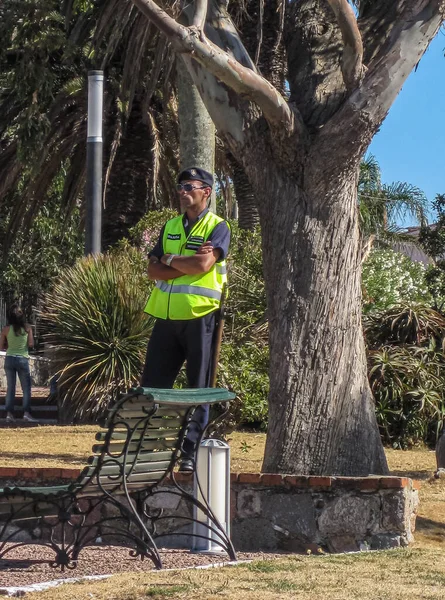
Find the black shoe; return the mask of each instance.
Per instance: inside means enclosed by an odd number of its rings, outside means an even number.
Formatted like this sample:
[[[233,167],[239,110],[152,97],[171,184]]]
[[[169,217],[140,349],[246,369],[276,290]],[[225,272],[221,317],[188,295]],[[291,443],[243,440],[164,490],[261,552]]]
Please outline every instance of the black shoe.
[[[195,468],[194,467],[194,462],[192,459],[188,458],[182,458],[179,464],[179,472],[185,473],[189,473],[194,472]]]

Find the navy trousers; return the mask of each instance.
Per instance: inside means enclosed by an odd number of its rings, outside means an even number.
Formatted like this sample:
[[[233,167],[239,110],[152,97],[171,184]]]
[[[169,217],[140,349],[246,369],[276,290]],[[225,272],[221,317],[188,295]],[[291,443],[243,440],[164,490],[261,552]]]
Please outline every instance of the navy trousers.
[[[182,366],[186,360],[186,372],[189,388],[196,388],[208,387],[210,383],[214,336],[216,323],[216,311],[200,318],[180,321],[156,319],[152,334],[148,343],[144,369],[141,379],[141,386],[166,389],[172,388],[175,380]],[[209,410],[208,405],[197,408],[189,427],[184,445],[184,455],[193,456],[201,432],[208,422]]]

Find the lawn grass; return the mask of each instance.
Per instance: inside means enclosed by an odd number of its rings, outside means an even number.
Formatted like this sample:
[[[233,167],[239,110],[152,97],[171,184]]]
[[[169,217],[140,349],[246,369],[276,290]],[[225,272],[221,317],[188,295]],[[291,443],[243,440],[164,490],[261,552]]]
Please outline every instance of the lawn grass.
[[[386,449],[388,463],[393,474],[422,480],[415,544],[409,549],[348,555],[296,556],[227,568],[196,571],[138,573],[117,575],[108,580],[64,585],[38,594],[35,600],[67,600],[72,598],[90,600],[188,599],[205,600],[224,598],[228,600],[260,599],[273,600],[296,598],[304,600],[382,599],[396,600],[408,598],[442,599],[445,580],[445,480],[435,480],[432,476],[435,466],[435,453],[424,448],[407,451]],[[82,466],[89,455],[97,428],[90,426],[58,426],[21,429],[0,429],[1,458],[0,466],[53,467]],[[245,472],[260,472],[266,434],[245,432],[233,432],[230,437],[232,471]]]
[[[140,574],[133,573],[116,575],[109,579],[98,582],[82,582],[64,585],[38,594],[31,594],[30,598],[45,600],[124,600],[162,599],[177,600],[183,599],[212,600],[220,599],[233,600],[276,600],[296,598],[303,600],[392,600],[421,599],[442,600],[445,583],[445,554],[431,549],[401,549],[403,550],[344,555],[304,556],[292,556],[272,561],[262,561],[230,567],[201,570],[155,572]]]

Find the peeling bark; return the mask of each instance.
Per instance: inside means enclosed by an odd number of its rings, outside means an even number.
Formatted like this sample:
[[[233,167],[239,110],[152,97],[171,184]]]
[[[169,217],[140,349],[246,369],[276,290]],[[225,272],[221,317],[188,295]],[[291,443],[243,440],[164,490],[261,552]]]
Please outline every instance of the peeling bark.
[[[357,87],[361,80],[363,75],[363,67],[362,63],[363,51],[363,46],[360,33],[354,13],[347,0],[327,0],[335,15],[342,35],[344,47],[342,61],[342,69],[343,77],[347,90],[351,91]]]
[[[223,83],[230,87],[235,93],[249,100],[258,104],[267,120],[272,123],[279,124],[289,134],[293,134],[295,127],[295,115],[285,100],[269,82],[253,71],[245,67],[220,50],[217,46],[207,39],[202,39],[202,35],[196,35],[195,29],[182,26],[156,5],[153,0],[133,0],[134,4],[169,38],[176,52],[189,54]]]

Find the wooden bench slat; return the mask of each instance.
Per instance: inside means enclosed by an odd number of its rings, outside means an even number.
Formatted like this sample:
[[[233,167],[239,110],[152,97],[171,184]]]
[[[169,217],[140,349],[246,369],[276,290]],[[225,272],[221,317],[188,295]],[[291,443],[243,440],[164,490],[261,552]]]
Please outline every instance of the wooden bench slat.
[[[143,398],[151,397],[154,402],[161,402],[166,405],[175,405],[179,406],[200,404],[204,403],[208,404],[219,403],[235,399],[236,395],[223,388],[216,388],[186,389],[174,390],[175,394],[173,398],[170,390],[147,388],[140,387],[135,389]]]
[[[151,479],[138,482],[128,482],[126,487],[130,491],[141,491],[159,481],[162,477],[158,476]],[[106,481],[102,482],[102,486],[105,490],[109,491],[113,489],[118,490],[123,494],[124,488],[122,482],[112,481]],[[100,488],[94,481],[87,484],[82,490],[82,494],[89,494],[95,491],[100,491]]]
[[[153,461],[162,461],[160,460],[171,461],[173,454],[173,450],[166,450],[162,451],[142,451],[138,453],[142,463]],[[88,461],[88,464],[95,467],[100,459],[100,456],[91,456]],[[123,456],[120,456],[113,459],[121,463],[125,460]],[[131,460],[136,459],[137,454],[130,454]],[[127,463],[129,459],[127,456]]]
[[[170,460],[164,460],[166,461],[148,462],[144,463],[138,462],[135,465],[131,464],[125,464],[125,473],[132,471],[135,473],[143,473],[156,472],[160,470],[167,470],[171,462]],[[115,464],[104,463],[99,471],[105,475],[116,474],[121,474],[123,463]],[[83,472],[84,477],[93,475],[95,467],[91,466],[86,468]]]
[[[138,423],[139,418],[131,419],[133,418],[127,418],[121,422],[115,420],[113,428],[116,431],[126,431],[130,427],[138,430],[146,428],[148,430],[152,429],[173,428],[177,428],[181,427],[184,421],[184,417],[177,417],[159,418],[151,418],[149,423],[147,426],[145,418],[143,423]],[[106,428],[105,432],[110,428]],[[124,426],[124,421],[126,425]]]
[[[143,441],[141,445],[141,450],[152,450],[157,449],[162,450],[166,450],[170,448],[175,448],[177,444],[177,439],[156,439],[158,440],[147,441]],[[111,455],[115,454],[119,454],[123,452],[125,448],[125,443],[115,443],[110,447]],[[131,442],[128,446],[128,451],[133,453],[138,451],[139,447],[139,444],[135,442]],[[100,444],[93,446],[93,452],[99,454],[106,449],[106,445]]]
[[[178,407],[177,409],[170,407],[165,407],[160,404],[157,411],[151,418],[153,419],[174,417],[183,417],[184,415],[190,408],[189,406],[185,407]],[[113,419],[116,420],[116,414],[118,415],[122,413],[127,419],[127,410],[132,411],[139,411],[138,404],[132,404],[125,405],[121,408],[111,409],[113,412]]]
[[[117,410],[114,416],[114,421],[121,419],[126,422],[130,420],[146,419],[149,415],[149,411],[140,410],[136,407],[130,406],[122,410]],[[189,407],[181,411],[175,411],[175,414],[164,415],[157,412],[155,417],[154,414],[151,418],[155,423],[158,420],[162,420],[165,418],[184,418],[184,417],[190,409]]]
[[[149,429],[145,430],[141,429],[130,431],[121,430],[115,431],[111,434],[110,439],[111,445],[117,440],[125,440],[131,437],[131,440],[135,442],[140,439],[149,440],[164,439],[178,436],[179,428],[171,429],[164,428],[166,429]],[[96,441],[105,441],[108,432],[100,432],[96,434]]]

